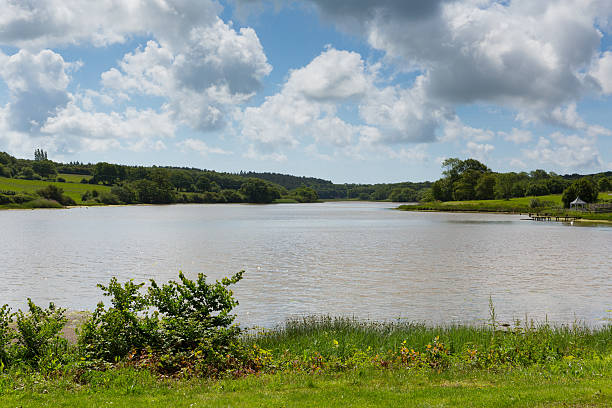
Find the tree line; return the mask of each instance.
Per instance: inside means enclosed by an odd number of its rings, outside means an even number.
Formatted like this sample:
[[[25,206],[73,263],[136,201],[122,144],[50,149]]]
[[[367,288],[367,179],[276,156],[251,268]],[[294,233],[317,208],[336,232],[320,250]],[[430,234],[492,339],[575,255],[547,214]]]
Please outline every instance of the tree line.
[[[449,158],[442,163],[443,177],[433,183],[428,181],[378,184],[337,184],[323,179],[265,172],[226,173],[193,168],[128,166],[104,162],[83,164],[79,162],[57,163],[49,160],[45,151],[36,148],[34,160],[18,159],[4,152],[0,152],[0,176],[34,180],[65,181],[60,174],[72,174],[84,176],[81,182],[93,185],[92,189],[82,197],[84,202],[95,201],[107,204],[151,203],[155,204],[176,203],[268,203],[281,198],[302,202],[313,202],[319,199],[351,199],[381,201],[410,202],[483,200],[555,194],[561,194],[580,180],[580,189],[568,191],[567,197],[576,193],[585,201],[596,200],[596,191],[609,191],[612,184],[612,172],[600,173],[586,177],[576,174],[562,176],[555,173],[539,169],[529,172],[514,172],[502,173],[494,172],[484,164],[474,159]],[[110,192],[96,193],[95,185],[111,186]]]
[[[443,177],[433,183],[428,200],[433,201],[455,201],[505,199],[533,196],[543,196],[551,194],[563,194],[562,198],[565,208],[578,196],[588,203],[596,202],[599,191],[610,191],[612,184],[612,172],[600,173],[588,176],[571,175],[563,176],[540,169],[529,172],[517,172],[499,173],[494,172],[484,164],[474,159],[461,160],[457,158],[449,158],[442,163]]]
[[[87,164],[72,162],[67,164],[54,162],[47,159],[47,153],[39,149],[35,149],[34,160],[18,159],[4,152],[0,152],[0,177],[5,177],[22,179],[66,182],[60,174],[69,174],[84,175],[80,182],[92,186],[82,197],[83,202],[95,202],[107,204],[125,204],[140,203],[159,204],[182,203],[269,203],[282,197],[300,202],[314,202],[319,198],[315,191],[303,185],[290,190],[282,186],[263,179],[243,175],[188,168],[130,166],[101,162],[94,164]],[[42,189],[39,196],[56,200],[62,194],[55,191],[49,193]],[[110,191],[97,192],[96,185],[102,185],[111,187]]]

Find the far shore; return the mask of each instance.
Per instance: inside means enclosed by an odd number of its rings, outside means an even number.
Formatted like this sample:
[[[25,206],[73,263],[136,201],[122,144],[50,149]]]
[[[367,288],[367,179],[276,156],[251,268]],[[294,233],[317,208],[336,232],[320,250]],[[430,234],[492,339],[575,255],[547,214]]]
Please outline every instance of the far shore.
[[[410,210],[402,209],[396,206],[395,210],[404,211],[418,212],[429,213],[437,213],[460,214],[488,214],[511,215],[521,215],[530,214],[524,212],[502,211],[471,210],[459,210],[455,211],[447,210]],[[608,220],[592,220],[584,218],[579,218],[572,221],[577,222],[588,224],[612,224],[612,221]],[[567,221],[557,221],[551,220],[554,222],[561,222],[570,223]],[[527,221],[531,221],[530,219],[524,219]]]

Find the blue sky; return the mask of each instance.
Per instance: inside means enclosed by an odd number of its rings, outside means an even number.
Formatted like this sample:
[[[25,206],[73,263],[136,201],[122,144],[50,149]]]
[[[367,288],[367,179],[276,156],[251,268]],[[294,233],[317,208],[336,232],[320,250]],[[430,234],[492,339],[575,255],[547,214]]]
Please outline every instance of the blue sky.
[[[503,1],[479,0],[434,0],[426,2],[407,0],[228,0],[88,1],[84,0],[0,1],[0,149],[19,157],[31,157],[34,148],[44,148],[53,160],[187,166],[235,172],[242,170],[270,171],[325,178],[340,183],[432,180],[440,177],[440,162],[447,157],[478,158],[497,171],[527,171],[540,168],[560,174],[612,170],[612,4],[607,0]]]

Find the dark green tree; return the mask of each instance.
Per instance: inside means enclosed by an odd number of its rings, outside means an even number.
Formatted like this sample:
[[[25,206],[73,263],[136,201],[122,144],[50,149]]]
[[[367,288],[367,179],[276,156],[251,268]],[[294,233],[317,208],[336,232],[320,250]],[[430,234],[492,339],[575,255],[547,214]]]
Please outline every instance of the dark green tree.
[[[551,173],[551,177],[546,180],[545,182],[550,193],[551,194],[559,194],[563,192],[563,191],[567,186],[568,182],[561,177],[557,175],[552,175]]]
[[[446,177],[438,180],[432,184],[432,195],[435,200],[442,201],[448,201],[452,200],[452,183],[450,178]]]
[[[547,184],[545,181],[533,181],[528,183],[525,192],[525,196],[539,196],[551,194]]]
[[[195,185],[195,190],[198,192],[203,192],[210,191],[211,187],[211,183],[210,179],[206,176],[204,175],[200,175],[197,179]]]
[[[562,200],[565,208],[569,208],[572,201],[579,197],[579,198],[588,203],[592,203],[597,201],[598,194],[599,192],[597,184],[590,178],[585,177],[576,181],[563,191]]]
[[[476,195],[475,188],[481,175],[483,174],[482,171],[470,168],[468,168],[461,173],[459,178],[453,185],[453,199],[459,201],[466,200],[470,200],[474,199]]]
[[[0,163],[0,177],[5,177],[9,178],[13,176],[12,175],[11,168],[5,165]]]
[[[171,183],[177,191],[185,191],[189,190],[191,186],[193,181],[188,172],[184,171],[173,171],[170,177],[170,181]]]
[[[480,176],[476,185],[475,190],[476,198],[482,200],[487,200],[495,198],[495,190],[496,176],[492,173],[485,173]]]
[[[389,195],[389,199],[394,202],[416,202],[418,199],[418,193],[414,189],[406,187],[408,188],[397,188],[393,189]]]
[[[607,192],[611,190],[612,188],[612,183],[610,179],[610,178],[603,176],[605,177],[601,177],[598,181],[598,187],[599,191],[603,192]]]
[[[303,186],[296,189],[291,192],[291,196],[295,198],[296,201],[303,203],[312,203],[318,201],[318,196],[315,190],[309,187]]]
[[[496,198],[508,199],[512,197],[513,189],[514,184],[517,178],[516,173],[501,173],[496,176],[496,181],[494,190]]]
[[[110,193],[118,198],[122,203],[129,204],[136,202],[136,193],[130,188],[126,185],[127,186],[112,186]]]
[[[105,162],[98,162],[94,167],[93,172],[93,176],[92,180],[96,183],[101,182],[106,185],[114,184],[117,179],[119,175],[117,169],[119,166]]]
[[[247,202],[254,203],[270,203],[281,196],[280,192],[277,187],[265,181],[258,179],[249,179],[240,187],[240,192],[245,198]]]
[[[57,172],[54,163],[48,160],[37,160],[32,163],[32,167],[34,171],[42,177],[47,178],[53,175],[57,174]]]
[[[44,161],[48,160],[47,156],[47,152],[46,152],[41,149],[36,149],[34,153],[34,160],[37,161]]]
[[[530,178],[534,180],[548,179],[550,177],[548,173],[544,170],[540,169],[536,169],[536,170],[530,172]]]

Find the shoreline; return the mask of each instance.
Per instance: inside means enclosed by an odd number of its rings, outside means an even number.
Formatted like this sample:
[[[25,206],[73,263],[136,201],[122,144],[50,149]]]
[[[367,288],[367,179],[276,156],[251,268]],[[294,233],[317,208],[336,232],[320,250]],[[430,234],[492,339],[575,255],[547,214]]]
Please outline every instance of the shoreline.
[[[430,213],[453,213],[476,214],[489,214],[512,215],[522,215],[529,214],[529,212],[504,211],[486,210],[477,210],[459,209],[455,210],[445,209],[409,209],[410,205],[403,205],[392,209],[400,211]],[[612,224],[612,220],[606,220],[582,218],[574,219],[573,222],[606,224]],[[555,222],[570,223],[567,221],[561,221],[551,220],[548,222]],[[531,221],[529,218],[525,220]]]

